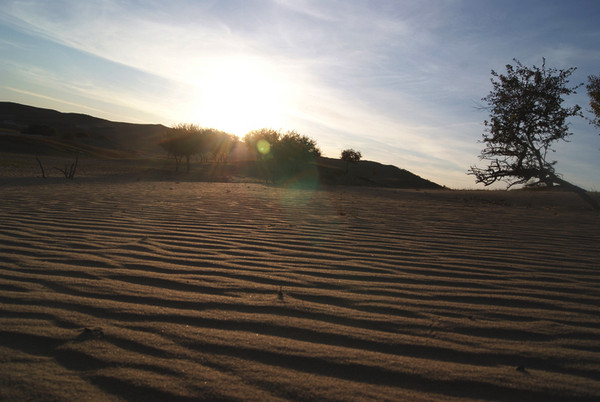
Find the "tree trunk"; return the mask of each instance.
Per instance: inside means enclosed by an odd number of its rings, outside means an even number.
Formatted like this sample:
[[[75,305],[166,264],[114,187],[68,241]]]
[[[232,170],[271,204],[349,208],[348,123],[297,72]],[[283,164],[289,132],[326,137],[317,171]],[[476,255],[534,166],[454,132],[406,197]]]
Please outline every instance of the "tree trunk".
[[[595,198],[589,195],[584,189],[566,181],[558,177],[555,176],[551,179],[556,183],[576,193],[591,206],[595,211],[600,211],[600,206]]]

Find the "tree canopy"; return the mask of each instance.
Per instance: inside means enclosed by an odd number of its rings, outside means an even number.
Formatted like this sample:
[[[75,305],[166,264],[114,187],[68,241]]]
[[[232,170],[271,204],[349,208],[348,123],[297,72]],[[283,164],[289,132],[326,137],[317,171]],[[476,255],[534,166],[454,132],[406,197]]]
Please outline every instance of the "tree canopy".
[[[169,129],[165,136],[158,144],[175,158],[176,164],[175,170],[178,171],[183,158],[186,157],[187,167],[187,173],[190,169],[190,159],[192,155],[203,155],[206,160],[210,157],[217,161],[226,159],[237,139],[234,135],[210,128],[202,128],[195,124],[181,123]]]
[[[568,117],[581,116],[580,107],[576,105],[568,107],[563,105],[564,97],[573,94],[580,85],[568,86],[569,78],[576,68],[563,69],[547,68],[544,59],[541,67],[527,67],[514,58],[515,66],[506,64],[506,74],[500,74],[492,70],[492,91],[482,100],[487,103],[490,114],[490,120],[484,120],[485,129],[482,142],[485,146],[480,155],[480,159],[490,163],[484,168],[472,166],[469,173],[476,176],[476,182],[490,185],[498,181],[505,181],[509,187],[518,184],[533,186],[543,185],[549,187],[558,184],[576,191],[597,209],[597,203],[587,195],[584,190],[560,178],[554,168],[556,162],[548,159],[554,142],[564,140],[572,134],[569,130]]]
[[[346,149],[341,152],[341,157],[340,155],[341,160],[345,161],[346,163],[346,173],[348,173],[348,168],[350,163],[355,163],[359,162],[362,156],[360,152],[353,149]]]
[[[289,131],[282,136],[271,147],[274,157],[281,162],[290,161],[298,162],[300,163],[309,161],[316,157],[320,156],[321,152],[314,140],[304,135],[302,135],[294,131]]]
[[[600,74],[596,76],[592,75],[588,76],[588,84],[586,85],[587,93],[590,99],[590,112],[594,114],[594,118],[590,120],[591,124],[592,124],[598,128],[600,128]]]
[[[244,142],[250,151],[260,159],[268,159],[271,155],[271,147],[280,140],[281,134],[279,131],[273,129],[263,128],[258,130],[254,130],[246,134],[243,139]]]
[[[249,133],[244,137],[244,141],[247,146],[256,156],[261,163],[266,180],[276,181],[279,177],[284,176],[288,177],[297,173],[305,168],[316,157],[321,156],[321,151],[318,147],[316,141],[305,135],[300,134],[295,131],[288,131],[283,134],[279,131],[271,129],[264,128]]]

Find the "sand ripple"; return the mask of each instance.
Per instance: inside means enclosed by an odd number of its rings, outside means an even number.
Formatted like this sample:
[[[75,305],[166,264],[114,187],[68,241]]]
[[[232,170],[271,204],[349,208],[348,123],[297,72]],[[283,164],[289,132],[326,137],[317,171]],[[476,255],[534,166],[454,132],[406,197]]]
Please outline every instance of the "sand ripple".
[[[76,182],[0,187],[0,399],[187,400],[259,400],[438,399],[585,400],[600,396],[600,218],[569,195],[510,195],[339,188],[332,190],[285,190],[244,183],[228,184],[146,182],[111,184]]]

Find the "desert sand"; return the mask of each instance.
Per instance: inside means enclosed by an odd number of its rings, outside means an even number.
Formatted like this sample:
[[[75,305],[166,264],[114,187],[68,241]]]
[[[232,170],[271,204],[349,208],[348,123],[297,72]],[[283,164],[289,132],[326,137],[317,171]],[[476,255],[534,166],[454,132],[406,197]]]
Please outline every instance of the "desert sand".
[[[574,194],[533,192],[432,191],[339,187],[292,189],[253,183],[205,183],[146,180],[12,178],[0,181],[0,400],[308,400],[594,400],[600,396],[600,216]]]

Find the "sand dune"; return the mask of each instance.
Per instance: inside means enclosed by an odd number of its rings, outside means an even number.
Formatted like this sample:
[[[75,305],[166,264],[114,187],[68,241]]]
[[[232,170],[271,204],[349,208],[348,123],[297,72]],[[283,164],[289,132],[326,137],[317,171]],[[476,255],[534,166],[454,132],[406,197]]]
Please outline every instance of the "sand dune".
[[[46,182],[40,179],[25,186],[9,180],[0,190],[0,400],[286,400],[438,400],[442,399],[539,400],[590,400],[600,397],[600,218],[573,194],[424,191],[343,188],[291,190],[244,183],[107,182],[98,181]]]

